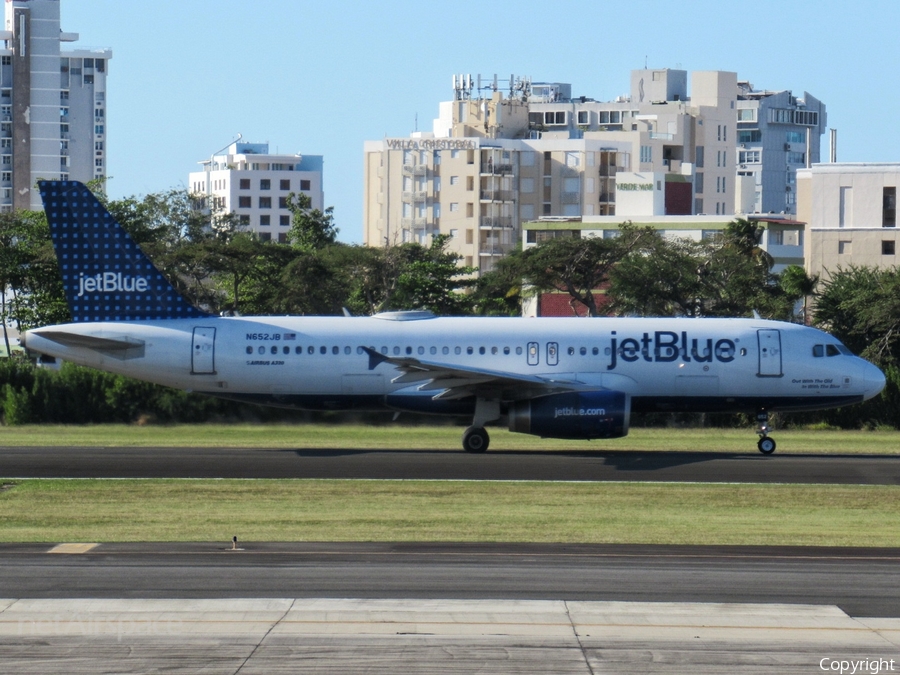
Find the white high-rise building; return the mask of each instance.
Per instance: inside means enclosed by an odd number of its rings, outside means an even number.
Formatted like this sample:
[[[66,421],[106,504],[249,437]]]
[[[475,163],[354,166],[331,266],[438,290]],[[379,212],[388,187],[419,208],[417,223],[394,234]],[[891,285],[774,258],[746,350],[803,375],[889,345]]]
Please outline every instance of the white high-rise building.
[[[258,233],[261,240],[286,243],[291,222],[291,213],[287,206],[289,193],[304,193],[310,197],[311,208],[322,210],[324,206],[323,179],[323,157],[316,155],[284,154],[270,154],[268,143],[234,142],[223,151],[201,162],[203,169],[189,175],[190,192],[206,199],[209,206],[223,213],[234,213],[245,228]]]
[[[111,49],[62,49],[61,44],[78,41],[78,34],[60,31],[60,0],[7,0],[4,9],[4,25],[0,35],[3,44],[0,48],[0,211],[41,208],[40,196],[33,187],[38,179],[70,179],[85,182],[106,177],[107,138],[106,129],[107,110],[106,81]]]

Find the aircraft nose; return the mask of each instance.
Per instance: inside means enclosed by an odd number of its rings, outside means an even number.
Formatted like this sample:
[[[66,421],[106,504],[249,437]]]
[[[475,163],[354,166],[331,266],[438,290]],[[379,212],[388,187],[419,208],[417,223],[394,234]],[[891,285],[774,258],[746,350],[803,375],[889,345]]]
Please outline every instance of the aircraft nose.
[[[865,392],[864,397],[866,400],[872,398],[882,391],[885,386],[886,381],[884,373],[876,366],[867,362],[865,365]]]

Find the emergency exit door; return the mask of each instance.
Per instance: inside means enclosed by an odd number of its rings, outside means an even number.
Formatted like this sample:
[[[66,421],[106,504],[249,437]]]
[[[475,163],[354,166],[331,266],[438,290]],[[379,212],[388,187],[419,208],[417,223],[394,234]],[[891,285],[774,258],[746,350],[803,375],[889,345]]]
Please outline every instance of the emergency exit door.
[[[782,376],[782,357],[780,337],[780,330],[774,329],[762,329],[757,331],[758,335],[758,344],[759,358],[758,375],[762,377],[778,377]]]
[[[193,330],[191,372],[193,374],[215,374],[215,369],[214,359],[215,353],[215,335],[216,329],[209,327],[195,327]]]

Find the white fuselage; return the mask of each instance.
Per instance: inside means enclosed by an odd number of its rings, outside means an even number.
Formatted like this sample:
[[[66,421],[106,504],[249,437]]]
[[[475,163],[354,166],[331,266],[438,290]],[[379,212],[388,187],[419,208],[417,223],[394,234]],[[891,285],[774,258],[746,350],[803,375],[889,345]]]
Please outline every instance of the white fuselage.
[[[610,318],[604,319],[406,318],[401,314],[370,317],[218,317],[156,321],[66,324],[27,332],[27,348],[75,363],[177,388],[272,404],[315,409],[372,408],[387,407],[403,409],[403,396],[423,398],[420,388],[391,382],[401,374],[390,362],[371,366],[364,346],[392,358],[406,357],[434,364],[579,383],[592,388],[622,391],[630,396],[634,410],[783,410],[825,408],[873,397],[884,385],[884,376],[874,365],[852,355],[827,333],[795,324],[749,319]],[[131,342],[141,348],[105,349],[78,341],[79,336]],[[458,407],[442,408],[438,401],[427,412],[458,412]],[[52,339],[41,335],[52,330]]]

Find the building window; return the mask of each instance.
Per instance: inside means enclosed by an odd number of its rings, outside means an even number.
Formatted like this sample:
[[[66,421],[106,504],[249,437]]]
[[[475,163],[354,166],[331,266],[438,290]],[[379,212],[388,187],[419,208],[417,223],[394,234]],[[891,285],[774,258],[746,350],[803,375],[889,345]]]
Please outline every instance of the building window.
[[[239,218],[239,224],[242,226],[249,226],[250,222],[250,218],[249,215],[240,215]]]
[[[238,199],[238,206],[241,208],[251,208],[251,198],[248,196],[240,196]]]
[[[851,241],[845,240],[838,242],[838,253],[841,255],[849,255],[851,252]]]
[[[577,124],[581,126],[585,126],[589,124],[589,111],[577,111]]]
[[[798,164],[800,165],[805,164],[805,153],[801,152],[787,152],[787,162],[790,164]]]
[[[239,180],[239,188],[243,190],[248,189],[250,189],[251,185],[250,184],[250,179],[244,178],[243,178]]]
[[[286,215],[283,215],[279,216],[279,225],[282,226],[289,226],[290,224],[290,216]]]
[[[288,202],[287,197],[279,197],[278,200],[278,207],[282,209],[284,209],[288,208]]]
[[[271,217],[268,215],[263,215],[261,216],[260,217],[260,226],[270,226],[271,222]]]
[[[756,163],[760,162],[760,150],[741,150],[738,154],[738,164]]]
[[[738,122],[755,122],[757,119],[757,113],[756,109],[738,109],[737,114],[737,118]]]
[[[652,162],[652,146],[646,146],[642,145],[640,148],[640,162],[644,163],[648,163]]]
[[[757,128],[752,130],[739,130],[737,141],[739,143],[760,143],[762,139],[761,136],[761,131]]]
[[[96,134],[100,135],[104,133],[104,125],[95,125],[95,134]]]
[[[896,227],[896,187],[883,187],[883,208],[882,227]]]
[[[303,191],[310,191],[311,189],[311,181],[309,180],[301,180],[300,183],[300,189]]]
[[[459,203],[457,202],[451,202],[450,205],[450,212],[458,212],[459,210]]]
[[[104,109],[102,108],[96,108],[95,111],[95,119],[102,119],[104,116]]]
[[[290,190],[290,179],[281,179],[280,182],[280,189],[283,190]]]
[[[271,208],[272,201],[270,197],[259,197],[259,208]]]
[[[260,182],[260,189],[263,190],[270,190],[271,188],[271,180],[269,179],[261,179]]]
[[[895,240],[886,240],[882,242],[882,255],[895,255]]]
[[[259,240],[262,242],[267,242],[271,241],[271,233],[267,232],[260,232],[258,236],[259,236]]]
[[[450,176],[450,185],[453,186],[457,185],[459,182],[459,176]]]

